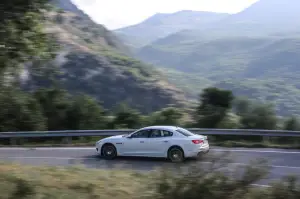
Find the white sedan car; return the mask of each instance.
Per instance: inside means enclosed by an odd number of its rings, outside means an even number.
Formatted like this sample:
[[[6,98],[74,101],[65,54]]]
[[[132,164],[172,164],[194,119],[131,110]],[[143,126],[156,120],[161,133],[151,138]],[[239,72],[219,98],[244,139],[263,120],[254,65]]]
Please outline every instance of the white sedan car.
[[[183,128],[178,127],[174,126],[150,126],[148,127],[142,128],[128,135],[120,135],[108,137],[100,140],[96,143],[96,150],[98,154],[106,159],[112,159],[118,156],[129,156],[152,157],[158,157],[167,158],[174,162],[182,162],[185,158],[196,157],[209,151],[209,144],[206,136],[198,135],[191,132]]]

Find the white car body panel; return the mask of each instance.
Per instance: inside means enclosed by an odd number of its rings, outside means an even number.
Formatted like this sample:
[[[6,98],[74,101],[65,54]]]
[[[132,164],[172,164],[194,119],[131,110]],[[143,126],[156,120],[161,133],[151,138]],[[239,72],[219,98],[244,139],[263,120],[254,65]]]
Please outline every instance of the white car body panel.
[[[182,148],[184,152],[184,157],[196,157],[199,153],[203,152],[205,153],[209,151],[209,144],[206,136],[198,135],[194,134],[191,136],[186,136],[176,131],[177,130],[183,128],[172,126],[152,126],[148,127],[142,128],[128,135],[132,135],[143,130],[160,130],[173,133],[173,136],[161,137],[135,138],[128,138],[127,135],[120,135],[108,137],[100,140],[96,143],[96,150],[99,155],[101,155],[101,149],[104,144],[108,143],[112,144],[116,147],[118,156],[132,156],[155,157],[162,157],[167,158],[169,148],[173,146],[178,146]],[[205,142],[202,144],[194,144],[191,140],[202,140]]]

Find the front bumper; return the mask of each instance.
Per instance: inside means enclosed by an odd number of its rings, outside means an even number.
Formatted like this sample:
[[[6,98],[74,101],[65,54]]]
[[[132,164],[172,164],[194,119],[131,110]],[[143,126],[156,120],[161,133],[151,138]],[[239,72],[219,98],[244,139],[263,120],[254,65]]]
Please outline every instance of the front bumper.
[[[103,144],[99,143],[95,145],[95,149],[97,154],[100,155],[101,155],[101,149],[102,145]]]

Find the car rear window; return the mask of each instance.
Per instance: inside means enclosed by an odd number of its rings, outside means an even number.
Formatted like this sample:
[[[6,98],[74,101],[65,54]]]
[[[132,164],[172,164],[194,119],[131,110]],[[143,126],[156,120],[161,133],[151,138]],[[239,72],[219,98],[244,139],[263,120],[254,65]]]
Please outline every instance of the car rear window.
[[[184,135],[185,136],[190,137],[188,136],[192,136],[195,135],[191,132],[185,129],[179,128],[177,128],[176,131]]]

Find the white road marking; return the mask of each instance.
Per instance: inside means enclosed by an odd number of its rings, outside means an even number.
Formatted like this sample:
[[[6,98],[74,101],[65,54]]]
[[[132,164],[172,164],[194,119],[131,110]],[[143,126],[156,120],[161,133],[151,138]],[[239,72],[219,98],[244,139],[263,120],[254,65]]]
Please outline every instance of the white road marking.
[[[19,148],[11,147],[0,147],[0,151],[3,150],[28,150],[40,150],[44,151],[63,150],[94,150],[95,152],[95,147],[39,147],[35,148],[35,147],[30,148],[29,146],[28,148],[22,147],[24,148],[18,147]],[[292,151],[284,150],[286,151],[274,150],[266,150],[260,149],[262,150],[254,149],[216,149],[212,148],[211,151],[230,152],[243,152],[262,153],[269,153],[288,154],[300,154],[300,150]]]
[[[272,186],[268,185],[256,184],[251,184],[252,186],[256,186],[261,187],[270,188]]]
[[[258,149],[254,150],[250,150],[238,149],[211,149],[212,151],[216,151],[227,152],[225,151],[232,152],[247,152],[262,153],[272,153],[287,154],[300,154],[300,151],[278,151],[274,150],[272,151],[256,150]]]
[[[82,158],[66,157],[28,157],[24,156],[20,157],[15,156],[11,157],[1,157],[0,155],[0,159],[47,159],[62,160],[95,160],[95,158]]]
[[[49,150],[47,151],[56,150],[95,150],[95,147],[35,147],[37,148],[33,147],[27,147],[29,148],[23,147],[10,147],[12,148],[6,147],[0,147],[0,150]]]

